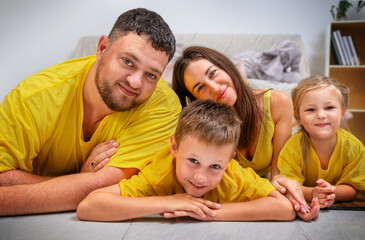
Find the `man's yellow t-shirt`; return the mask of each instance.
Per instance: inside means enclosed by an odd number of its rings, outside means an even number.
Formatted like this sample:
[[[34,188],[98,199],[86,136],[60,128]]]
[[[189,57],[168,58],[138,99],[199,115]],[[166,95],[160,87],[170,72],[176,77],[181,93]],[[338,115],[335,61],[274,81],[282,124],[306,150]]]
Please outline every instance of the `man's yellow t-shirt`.
[[[166,146],[166,148],[162,150],[156,155],[154,160],[136,175],[133,176],[129,179],[124,179],[119,182],[120,190],[122,196],[138,197],[161,196],[174,195],[172,194],[184,193],[184,189],[176,177],[176,168],[175,161],[170,153],[170,146]],[[266,179],[259,176],[250,168],[244,168],[239,165],[237,161],[231,160],[229,163],[221,181],[216,188],[204,194],[203,198],[214,202],[221,203],[242,202],[256,199],[267,196],[271,191],[275,189],[271,183]]]
[[[77,173],[95,146],[103,142],[114,139],[120,143],[116,154],[111,157],[108,165],[123,168],[136,168],[141,169],[149,163],[157,152],[169,143],[169,138],[176,126],[181,107],[177,96],[164,80],[160,79],[155,91],[147,101],[132,110],[110,114],[103,119],[90,140],[85,142],[83,136],[83,87],[86,76],[96,57],[90,56],[64,62],[44,70],[27,78],[6,96],[0,106],[0,172],[15,169],[19,169],[41,175],[54,176]]]

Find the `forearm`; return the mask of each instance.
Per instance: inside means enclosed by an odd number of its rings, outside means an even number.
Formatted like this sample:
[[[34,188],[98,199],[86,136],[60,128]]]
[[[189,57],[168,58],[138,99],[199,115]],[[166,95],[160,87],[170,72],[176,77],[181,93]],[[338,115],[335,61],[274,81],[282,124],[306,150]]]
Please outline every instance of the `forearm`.
[[[313,189],[313,187],[311,187],[301,186],[302,192],[306,201],[309,202],[311,202],[313,197],[312,193]]]
[[[335,186],[335,201],[352,201],[356,196],[358,191],[356,189],[349,185],[342,184],[340,185]]]
[[[15,169],[11,170],[0,173],[0,186],[10,186],[24,184],[28,184],[37,183],[51,179],[52,177],[45,176],[41,176],[26,172],[21,170]]]
[[[97,173],[84,173],[62,176],[38,183],[33,184],[9,186],[10,187],[0,187],[0,216],[7,215],[14,215],[53,212],[75,210],[79,202],[84,198],[92,191],[98,188],[113,184],[120,180],[120,176],[115,171],[109,172],[111,175],[107,175],[108,170],[104,174],[100,171]],[[120,171],[118,168],[114,170]]]
[[[295,211],[291,203],[283,196],[279,192],[275,197],[270,196],[251,201],[238,203],[233,203],[221,204],[221,208],[215,212],[218,214],[211,220],[222,221],[255,221],[272,220],[287,221],[295,219]]]
[[[91,193],[88,197],[81,202],[77,208],[77,217],[82,220],[97,221],[120,221],[137,218],[159,213],[166,212],[166,206],[168,205],[164,204],[163,197],[124,197],[119,194],[103,192],[96,191]]]

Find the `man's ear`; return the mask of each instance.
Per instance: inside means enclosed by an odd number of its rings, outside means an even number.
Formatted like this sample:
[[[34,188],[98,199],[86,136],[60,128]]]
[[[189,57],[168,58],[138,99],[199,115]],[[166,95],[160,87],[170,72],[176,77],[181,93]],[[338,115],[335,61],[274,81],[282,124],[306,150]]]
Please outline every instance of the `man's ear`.
[[[170,138],[171,148],[171,154],[173,158],[176,158],[177,149],[176,140],[175,136],[173,134]]]
[[[105,50],[109,44],[110,43],[109,38],[105,35],[104,35],[100,37],[99,42],[97,47],[97,51],[96,54],[97,58],[101,58],[100,57]]]

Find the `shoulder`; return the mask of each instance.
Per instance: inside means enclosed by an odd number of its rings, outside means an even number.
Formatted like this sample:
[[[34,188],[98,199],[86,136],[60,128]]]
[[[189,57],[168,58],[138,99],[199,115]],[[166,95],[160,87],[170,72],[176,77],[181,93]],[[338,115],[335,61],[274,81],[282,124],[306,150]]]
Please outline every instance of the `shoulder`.
[[[349,132],[343,129],[338,129],[337,134],[338,132],[338,137],[341,142],[342,145],[347,147],[355,148],[362,151],[365,151],[365,148],[361,141],[352,134]]]
[[[281,91],[276,90],[270,90],[271,98],[270,106],[271,110],[271,115],[274,122],[276,123],[281,120],[284,119],[288,121],[293,121],[293,106],[291,98],[285,93]]]

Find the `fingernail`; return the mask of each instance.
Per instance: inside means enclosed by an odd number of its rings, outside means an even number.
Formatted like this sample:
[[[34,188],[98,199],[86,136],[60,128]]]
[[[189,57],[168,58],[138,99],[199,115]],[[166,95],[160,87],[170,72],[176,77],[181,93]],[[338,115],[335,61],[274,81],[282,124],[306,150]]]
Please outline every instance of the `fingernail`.
[[[216,206],[218,208],[220,208],[220,204],[217,203]]]
[[[113,145],[115,147],[116,147],[120,144],[118,142],[114,142]]]
[[[215,217],[216,216],[216,212],[213,211],[212,213]]]
[[[108,151],[111,153],[112,153],[116,151],[116,150],[117,149],[113,148]]]

